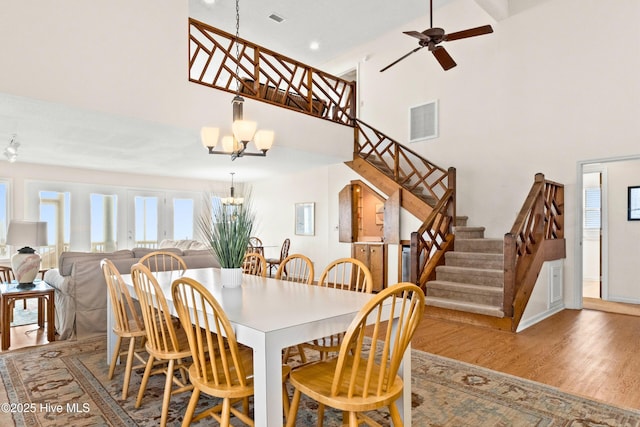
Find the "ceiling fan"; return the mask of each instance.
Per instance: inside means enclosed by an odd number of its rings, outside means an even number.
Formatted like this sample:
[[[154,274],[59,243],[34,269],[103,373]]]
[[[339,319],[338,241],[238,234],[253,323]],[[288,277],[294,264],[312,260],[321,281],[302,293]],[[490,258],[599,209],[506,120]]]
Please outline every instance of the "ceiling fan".
[[[403,33],[418,39],[419,46],[390,64],[380,70],[381,73],[424,47],[428,48],[445,71],[455,67],[456,63],[443,46],[439,46],[440,42],[451,41],[492,33],[493,31],[491,25],[486,25],[448,34],[441,28],[433,27],[433,0],[430,0],[430,28],[422,32],[414,31],[405,31]]]

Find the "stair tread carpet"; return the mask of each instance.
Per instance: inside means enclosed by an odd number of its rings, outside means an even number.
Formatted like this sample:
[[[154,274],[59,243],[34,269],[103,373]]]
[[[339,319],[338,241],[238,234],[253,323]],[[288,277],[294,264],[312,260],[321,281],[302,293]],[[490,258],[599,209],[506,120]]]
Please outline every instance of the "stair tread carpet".
[[[424,303],[428,306],[432,306],[447,309],[462,311],[485,315],[501,318],[504,318],[504,313],[501,308],[484,304],[480,304],[468,302],[453,301],[445,298],[427,296]],[[428,314],[428,308],[427,310],[425,314]]]

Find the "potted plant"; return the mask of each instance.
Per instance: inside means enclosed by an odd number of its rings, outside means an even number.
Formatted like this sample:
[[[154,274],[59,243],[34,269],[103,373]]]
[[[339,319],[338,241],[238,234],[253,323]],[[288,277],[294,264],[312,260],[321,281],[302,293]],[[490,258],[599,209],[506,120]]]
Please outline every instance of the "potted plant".
[[[242,279],[242,266],[244,258],[254,226],[255,216],[248,198],[240,199],[232,199],[230,204],[228,198],[212,205],[210,196],[206,205],[205,213],[200,219],[199,225],[203,236],[210,250],[220,263],[222,286],[227,287],[237,287],[241,285]],[[235,203],[236,200],[243,200],[239,203]]]

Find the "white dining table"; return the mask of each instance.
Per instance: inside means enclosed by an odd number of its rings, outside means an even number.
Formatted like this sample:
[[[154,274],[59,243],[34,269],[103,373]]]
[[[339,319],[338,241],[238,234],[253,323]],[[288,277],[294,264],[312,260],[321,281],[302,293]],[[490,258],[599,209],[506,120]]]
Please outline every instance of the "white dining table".
[[[184,275],[202,283],[220,303],[234,328],[237,341],[252,348],[254,357],[254,418],[256,427],[269,426],[282,426],[283,422],[281,383],[282,349],[304,342],[345,331],[360,310],[374,295],[295,283],[245,274],[240,288],[226,288],[221,285],[220,270],[215,268],[188,269]],[[405,353],[400,373],[404,381],[404,392],[397,404],[406,426],[411,426],[411,352],[409,346]],[[176,271],[155,273],[170,308],[175,316],[170,284],[179,276]],[[114,322],[111,306],[108,313],[107,360],[111,357],[115,339],[112,329]],[[124,282],[128,284],[132,297],[136,297],[130,275],[123,275]]]

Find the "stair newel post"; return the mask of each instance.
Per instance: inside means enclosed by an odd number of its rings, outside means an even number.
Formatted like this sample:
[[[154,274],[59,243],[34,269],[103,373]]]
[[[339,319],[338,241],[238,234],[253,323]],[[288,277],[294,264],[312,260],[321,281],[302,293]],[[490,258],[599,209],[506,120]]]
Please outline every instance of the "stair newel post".
[[[410,240],[410,272],[409,281],[415,284],[424,290],[425,290],[423,286],[419,283],[420,271],[420,253],[419,232],[412,232]]]
[[[515,296],[516,258],[517,245],[515,236],[510,233],[506,233],[504,237],[503,249],[504,253],[504,276],[503,309],[505,317],[512,317],[514,312],[513,309],[513,304]]]
[[[447,183],[448,189],[452,190],[452,203],[449,204],[448,209],[448,214],[451,218],[451,223],[448,232],[449,234],[453,234],[453,229],[456,224],[457,213],[456,204],[456,170],[453,166],[448,168]]]

